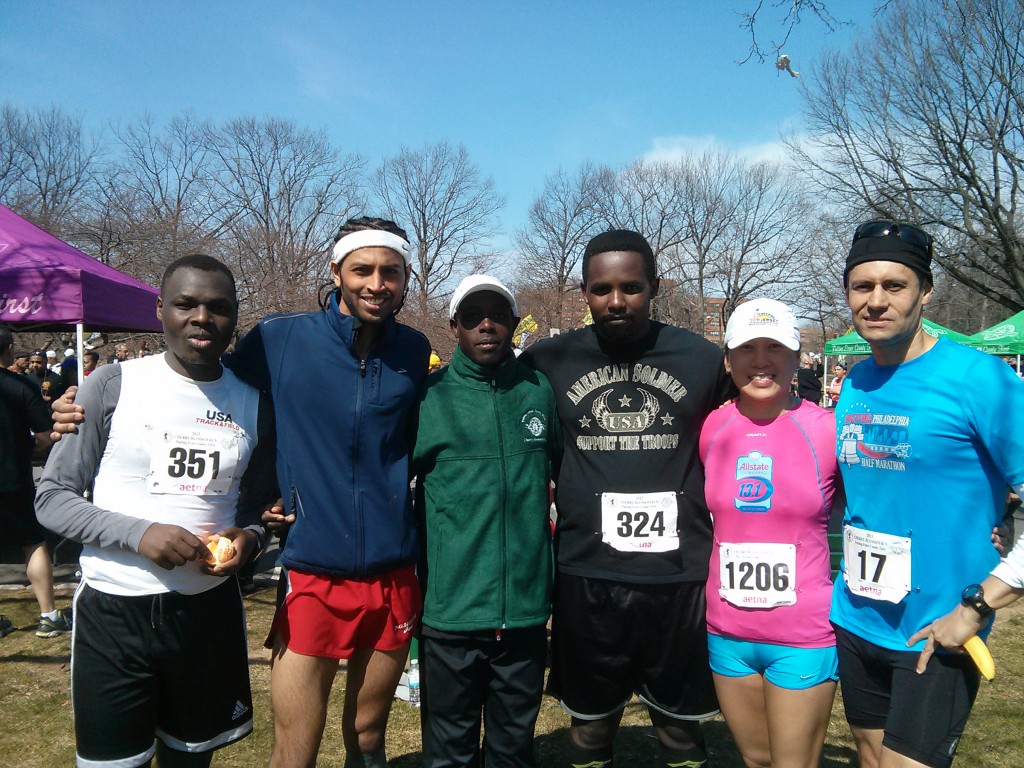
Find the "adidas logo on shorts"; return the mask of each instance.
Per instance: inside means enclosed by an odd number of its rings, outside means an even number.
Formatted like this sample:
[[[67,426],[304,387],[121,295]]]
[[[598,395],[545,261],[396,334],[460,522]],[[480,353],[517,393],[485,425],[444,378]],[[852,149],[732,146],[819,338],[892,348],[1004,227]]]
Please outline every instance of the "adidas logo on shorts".
[[[248,713],[250,708],[244,704],[240,701],[236,701],[236,705],[235,705],[231,719],[232,721],[236,721]]]

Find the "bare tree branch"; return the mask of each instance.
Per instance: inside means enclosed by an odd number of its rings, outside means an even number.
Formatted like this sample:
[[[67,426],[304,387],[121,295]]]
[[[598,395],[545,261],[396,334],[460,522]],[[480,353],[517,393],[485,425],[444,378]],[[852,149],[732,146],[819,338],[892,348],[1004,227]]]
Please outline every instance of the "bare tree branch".
[[[1024,308],[1024,242],[1020,231],[1021,175],[1024,153],[1024,4],[999,0],[944,0],[940,3],[910,0],[893,4],[886,20],[848,54],[830,59],[804,88],[811,138],[789,140],[798,164],[830,203],[859,217],[874,215],[918,222],[937,236],[936,259],[951,277],[1014,312]]]
[[[414,295],[418,310],[426,315],[432,300],[442,297],[453,275],[471,265],[478,270],[486,266],[488,242],[498,231],[497,214],[504,205],[504,198],[497,193],[492,178],[484,178],[464,147],[440,142],[417,150],[404,148],[396,155],[384,161],[374,176],[373,191],[389,216],[409,228],[414,250]]]
[[[527,276],[522,282],[522,288],[553,288],[556,300],[550,303],[550,317],[542,318],[549,327],[564,328],[564,296],[578,287],[578,265],[587,241],[602,229],[597,203],[600,170],[586,162],[573,176],[560,170],[548,178],[541,193],[531,204],[527,226],[515,233],[515,242],[520,252],[519,263],[521,273]]]

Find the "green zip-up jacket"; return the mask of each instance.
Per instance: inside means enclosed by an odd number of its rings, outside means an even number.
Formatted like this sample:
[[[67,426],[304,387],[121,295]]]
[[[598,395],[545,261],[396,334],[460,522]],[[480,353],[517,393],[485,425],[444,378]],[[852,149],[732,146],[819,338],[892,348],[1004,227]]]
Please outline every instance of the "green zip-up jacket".
[[[449,366],[427,377],[421,396],[412,468],[417,478],[416,503],[422,533],[421,577],[425,582],[423,624],[446,633],[521,628],[546,623],[550,610],[552,559],[549,519],[549,485],[561,457],[562,441],[553,392],[544,375],[525,366],[512,355],[497,367],[478,366],[456,348]]]

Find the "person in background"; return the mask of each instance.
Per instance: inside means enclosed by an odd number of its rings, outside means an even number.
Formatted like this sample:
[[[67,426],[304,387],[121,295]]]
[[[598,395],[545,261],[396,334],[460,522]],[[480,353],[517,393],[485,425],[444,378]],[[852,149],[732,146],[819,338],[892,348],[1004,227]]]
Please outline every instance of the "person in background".
[[[78,386],[78,361],[74,351],[70,348],[65,350],[64,354],[64,358],[60,364],[59,370],[60,382],[60,391],[64,392],[71,386]]]
[[[99,353],[94,350],[87,350],[83,352],[83,370],[84,376],[88,377],[96,368],[99,362]]]
[[[847,368],[845,364],[841,363],[836,363],[833,367],[833,378],[830,383],[827,392],[830,407],[834,408],[837,406],[843,383],[847,374]]]
[[[796,373],[797,379],[797,395],[804,400],[817,404],[822,401],[822,380],[814,373],[814,360],[810,354],[806,354],[801,357],[799,368]]]
[[[48,367],[46,353],[40,350],[34,350],[29,357],[28,368],[28,375],[40,390],[46,401],[60,396],[60,378],[58,374],[52,372]]]
[[[133,356],[127,344],[122,343],[116,345],[113,354],[107,360],[108,364],[116,364],[133,358]]]
[[[25,557],[27,576],[40,610],[36,636],[43,638],[51,638],[71,632],[71,610],[57,610],[54,593],[52,565],[45,541],[46,531],[37,521],[33,506],[35,490],[32,472],[32,457],[43,457],[50,446],[50,417],[38,387],[26,377],[8,370],[13,361],[14,333],[8,325],[0,325],[0,529],[5,543],[20,547]],[[14,626],[7,617],[0,617],[0,637],[14,630]]]
[[[18,352],[13,354],[13,362],[6,368],[11,372],[19,374],[26,374],[29,369],[29,354],[24,352]]]

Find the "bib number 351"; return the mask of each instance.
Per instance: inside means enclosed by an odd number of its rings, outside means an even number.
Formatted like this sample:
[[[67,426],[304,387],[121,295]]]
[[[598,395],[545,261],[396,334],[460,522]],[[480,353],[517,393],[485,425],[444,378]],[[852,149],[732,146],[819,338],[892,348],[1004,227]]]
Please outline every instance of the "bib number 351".
[[[211,433],[207,430],[182,430],[161,432],[153,444],[147,487],[150,493],[204,496],[226,494],[230,489],[238,462],[239,450],[237,438],[233,435]]]
[[[187,449],[180,447],[171,448],[169,455],[170,463],[167,470],[168,476],[175,479],[185,477],[196,479],[203,478],[207,473],[207,468],[209,463],[209,476],[212,481],[218,478],[221,453],[219,450],[208,451],[203,449]]]

